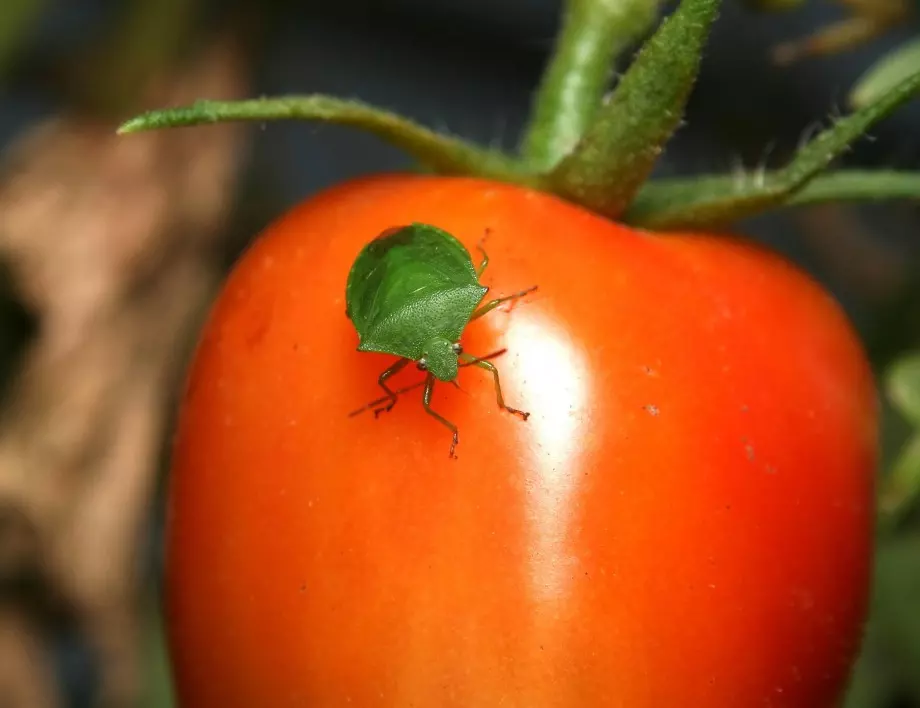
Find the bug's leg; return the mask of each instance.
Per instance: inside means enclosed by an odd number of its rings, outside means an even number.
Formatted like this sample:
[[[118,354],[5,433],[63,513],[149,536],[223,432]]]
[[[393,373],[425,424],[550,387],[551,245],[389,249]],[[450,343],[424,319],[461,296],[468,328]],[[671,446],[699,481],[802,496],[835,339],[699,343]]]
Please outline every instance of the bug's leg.
[[[493,377],[497,401],[499,406],[507,411],[520,416],[526,421],[529,417],[530,413],[509,406],[505,403],[501,389],[499,373],[497,368],[490,362],[463,353],[460,358],[471,365],[484,369],[492,373]]]
[[[457,426],[433,410],[430,405],[435,379],[433,375],[429,373],[425,383],[423,395],[423,405],[427,413],[431,415],[452,431],[452,443],[450,447],[449,456],[456,459],[455,449],[459,441]]]
[[[349,417],[353,417],[358,415],[366,410],[379,407],[381,403],[385,403],[391,400],[391,396],[388,394],[369,403],[349,413]],[[488,360],[504,354],[508,349],[502,348],[484,356],[459,363],[460,368],[474,365],[481,360]],[[397,396],[397,397],[414,389],[425,385],[428,377],[407,385],[392,392]],[[450,383],[459,389],[460,387],[458,382],[455,380]]]
[[[482,255],[482,259],[477,269],[477,277],[481,277],[489,262],[489,258],[487,253],[484,248],[483,244],[490,234],[490,230],[487,228],[484,234],[477,244],[477,248]]]
[[[389,402],[384,406],[373,410],[376,418],[380,413],[387,412],[393,408],[397,401],[397,393],[390,389],[386,384],[386,380],[397,373],[407,365],[410,360],[406,358],[402,358],[387,369],[379,376],[378,381],[379,386],[386,392]]]
[[[477,309],[470,318],[471,321],[483,316],[500,305],[506,302],[518,299],[536,290],[538,286],[536,285],[516,293],[489,301]]]

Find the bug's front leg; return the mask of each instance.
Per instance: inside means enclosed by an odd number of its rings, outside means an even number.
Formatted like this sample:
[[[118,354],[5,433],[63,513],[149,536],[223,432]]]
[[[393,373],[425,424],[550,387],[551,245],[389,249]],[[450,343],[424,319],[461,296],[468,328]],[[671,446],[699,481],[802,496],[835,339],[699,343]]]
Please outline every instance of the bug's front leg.
[[[506,302],[518,299],[536,290],[538,286],[536,285],[513,294],[492,300],[484,304],[475,311],[470,318],[471,321],[483,316],[500,305]]]
[[[426,379],[423,395],[423,405],[427,413],[435,418],[452,431],[452,443],[450,447],[449,454],[450,458],[456,458],[455,449],[459,442],[457,426],[433,410],[430,405],[435,379],[433,375],[429,373]]]
[[[529,417],[530,413],[508,406],[505,402],[502,393],[498,369],[490,362],[472,356],[467,354],[462,354],[460,357],[465,363],[482,368],[492,373],[494,381],[496,396],[499,407],[507,411],[520,416],[525,422]]]
[[[386,383],[387,379],[397,373],[407,365],[410,360],[406,358],[402,358],[387,369],[379,376],[378,381],[379,386],[386,392],[389,402],[384,406],[374,409],[375,419],[380,413],[390,411],[396,403],[398,399],[397,393],[389,388]]]

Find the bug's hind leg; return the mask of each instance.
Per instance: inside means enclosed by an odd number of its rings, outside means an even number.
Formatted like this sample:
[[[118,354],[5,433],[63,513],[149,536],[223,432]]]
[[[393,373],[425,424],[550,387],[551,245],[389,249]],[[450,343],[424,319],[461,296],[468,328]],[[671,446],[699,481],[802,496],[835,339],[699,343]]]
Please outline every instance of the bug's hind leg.
[[[487,253],[484,248],[484,244],[491,232],[491,230],[487,228],[484,234],[477,244],[477,248],[482,255],[482,259],[476,271],[477,277],[481,277],[489,262],[489,258]]]
[[[536,290],[538,286],[536,285],[513,294],[495,299],[488,302],[476,309],[470,318],[471,321],[483,316],[500,305],[506,302],[518,299]]]
[[[452,431],[452,441],[449,452],[450,458],[456,458],[455,449],[459,442],[457,426],[449,421],[431,408],[430,404],[434,386],[435,379],[433,375],[429,373],[426,379],[423,397],[423,405],[427,413],[432,416]]]
[[[509,406],[505,403],[501,388],[500,379],[498,370],[491,362],[468,355],[464,354],[460,356],[466,363],[486,370],[493,374],[496,397],[499,407],[511,413],[518,415],[525,421],[529,418],[530,413]]]
[[[392,376],[400,371],[408,364],[410,360],[406,358],[402,358],[387,369],[379,376],[378,381],[379,386],[386,392],[388,401],[386,405],[374,409],[375,418],[379,416],[381,412],[387,412],[391,410],[398,400],[398,394],[387,386],[386,381]]]

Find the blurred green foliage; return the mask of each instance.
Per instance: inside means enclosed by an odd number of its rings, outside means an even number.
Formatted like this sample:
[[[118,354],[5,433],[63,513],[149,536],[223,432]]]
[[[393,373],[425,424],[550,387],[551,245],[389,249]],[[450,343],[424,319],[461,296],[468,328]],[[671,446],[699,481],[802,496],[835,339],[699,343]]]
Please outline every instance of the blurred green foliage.
[[[37,20],[44,5],[44,0],[3,0],[3,5],[0,11],[0,77],[10,60],[16,53],[29,37],[33,23]]]
[[[139,708],[173,708],[175,703],[172,691],[170,671],[162,613],[158,596],[150,596],[144,615],[144,639],[145,681],[142,706]]]
[[[850,94],[850,102],[853,106],[858,107],[870,104],[902,80],[913,74],[920,72],[920,36],[901,45],[888,53],[871,66],[855,85]]]

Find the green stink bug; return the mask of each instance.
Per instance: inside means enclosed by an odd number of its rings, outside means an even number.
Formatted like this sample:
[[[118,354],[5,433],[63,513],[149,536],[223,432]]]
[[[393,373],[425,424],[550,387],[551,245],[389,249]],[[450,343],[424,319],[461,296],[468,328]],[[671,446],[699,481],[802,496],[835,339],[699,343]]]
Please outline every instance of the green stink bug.
[[[455,384],[459,366],[472,365],[485,369],[493,375],[498,406],[527,420],[529,414],[504,404],[497,368],[484,358],[477,358],[464,352],[459,340],[468,323],[486,314],[502,303],[517,299],[535,290],[537,286],[479,305],[488,290],[478,281],[490,261],[480,242],[481,262],[476,268],[469,252],[454,236],[436,227],[420,223],[385,230],[360,251],[349,273],[346,288],[346,314],[353,323],[359,336],[358,351],[389,353],[401,358],[379,376],[378,383],[388,395],[353,414],[386,400],[386,405],[375,410],[375,415],[392,409],[403,390],[392,391],[386,381],[412,361],[427,374],[424,381],[423,404],[426,411],[452,431],[451,458],[459,439],[457,426],[433,410],[430,405],[435,379]]]

